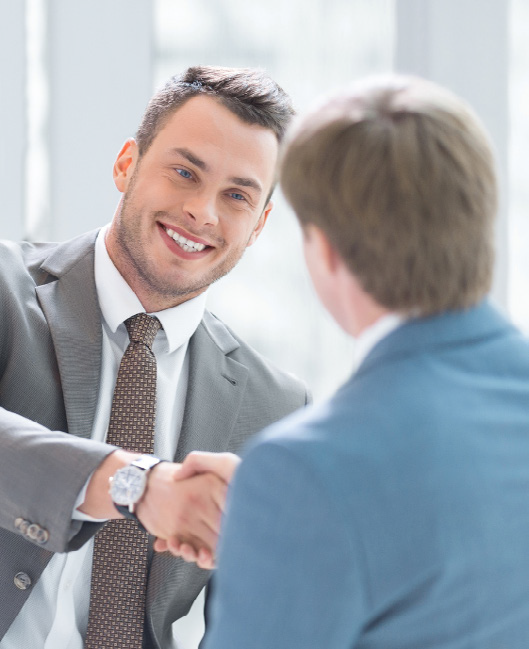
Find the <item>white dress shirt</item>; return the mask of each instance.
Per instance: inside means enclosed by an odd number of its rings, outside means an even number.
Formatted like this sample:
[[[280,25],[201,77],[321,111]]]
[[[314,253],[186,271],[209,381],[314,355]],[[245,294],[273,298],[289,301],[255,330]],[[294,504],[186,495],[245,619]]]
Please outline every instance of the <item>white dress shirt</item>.
[[[374,324],[367,328],[356,338],[353,354],[353,370],[356,372],[364,360],[377,343],[387,336],[401,325],[405,321],[404,317],[395,313],[390,313],[377,320]]]
[[[93,540],[77,551],[53,556],[27,601],[0,644],[0,649],[82,649],[88,617]],[[183,417],[188,377],[188,343],[203,317],[207,293],[203,294],[176,307],[155,313],[164,328],[158,332],[153,345],[153,351],[157,360],[157,401],[155,431],[155,454],[162,459],[173,460]],[[121,358],[129,341],[124,321],[131,316],[145,311],[138,299],[116,268],[108,255],[104,241],[108,226],[99,233],[95,247],[95,279],[98,298],[102,314],[102,358],[99,396],[91,438],[104,442],[108,425],[114,387]],[[76,512],[75,518],[90,518]]]

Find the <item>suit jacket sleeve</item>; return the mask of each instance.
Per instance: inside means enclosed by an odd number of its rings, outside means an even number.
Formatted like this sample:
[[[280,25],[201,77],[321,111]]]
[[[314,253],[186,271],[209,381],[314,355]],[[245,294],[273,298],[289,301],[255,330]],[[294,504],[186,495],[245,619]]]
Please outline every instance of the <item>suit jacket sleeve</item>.
[[[93,243],[96,237],[94,232],[64,245],[0,242],[0,527],[50,551],[63,551],[77,548],[95,532],[99,525],[91,523],[72,522],[71,517],[77,495],[93,471],[114,447],[87,440],[91,419],[90,405],[96,402],[99,365],[92,360],[99,357],[100,319],[93,277]],[[72,416],[68,419],[65,408],[65,390],[67,386],[72,396]],[[59,343],[64,368],[69,371],[68,376],[62,372],[58,362]],[[16,537],[2,536],[2,543],[15,545]],[[61,265],[61,272],[54,273],[47,265],[52,256],[55,270]],[[57,330],[55,344],[50,327],[52,319]],[[32,538],[28,531],[40,531],[38,538]],[[65,278],[58,280],[58,273]]]
[[[304,465],[301,459],[279,443],[265,442],[253,447],[243,461],[234,481],[223,531],[210,622],[203,649],[322,649],[340,649],[353,647],[355,638],[355,619],[362,619],[358,614],[361,606],[357,586],[357,571],[350,541],[345,531],[339,509],[331,500],[315,474]]]
[[[41,545],[44,549],[57,552],[75,549],[84,543],[97,529],[96,524],[84,524],[80,521],[72,521],[71,517],[77,495],[91,474],[108,453],[113,451],[114,447],[90,440],[78,438],[62,432],[55,432],[12,412],[0,408],[0,526],[13,533],[23,533],[25,528],[20,525],[21,520],[34,524],[48,533],[45,542],[41,534],[38,541],[25,534],[25,538]]]

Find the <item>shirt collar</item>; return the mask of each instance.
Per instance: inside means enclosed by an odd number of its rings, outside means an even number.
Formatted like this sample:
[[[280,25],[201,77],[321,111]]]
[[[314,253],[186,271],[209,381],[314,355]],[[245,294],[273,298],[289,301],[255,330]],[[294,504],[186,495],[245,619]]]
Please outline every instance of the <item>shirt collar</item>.
[[[358,370],[363,361],[375,346],[379,342],[402,324],[405,320],[404,316],[394,313],[390,313],[378,319],[375,323],[364,330],[358,337],[355,342],[354,351],[354,371]]]
[[[115,333],[118,327],[131,316],[145,311],[140,301],[115,266],[108,254],[105,243],[105,236],[109,226],[108,225],[100,230],[95,243],[95,282],[99,303],[103,317],[110,330]],[[203,317],[206,302],[207,290],[196,297],[182,303],[181,305],[150,314],[157,316],[161,323],[167,339],[169,352],[173,351],[189,340],[195,331]]]

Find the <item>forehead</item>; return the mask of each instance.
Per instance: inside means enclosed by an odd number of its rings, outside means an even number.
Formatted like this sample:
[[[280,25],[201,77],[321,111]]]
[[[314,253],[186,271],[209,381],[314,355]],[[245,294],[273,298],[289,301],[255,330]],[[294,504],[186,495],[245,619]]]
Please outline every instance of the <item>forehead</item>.
[[[209,168],[218,172],[225,170],[226,175],[235,176],[247,175],[250,171],[258,175],[263,183],[271,185],[274,177],[278,154],[278,143],[275,133],[270,129],[254,124],[247,124],[217,100],[207,96],[198,96],[188,100],[169,117],[154,139],[144,156],[169,156],[178,148],[186,148],[207,164]]]

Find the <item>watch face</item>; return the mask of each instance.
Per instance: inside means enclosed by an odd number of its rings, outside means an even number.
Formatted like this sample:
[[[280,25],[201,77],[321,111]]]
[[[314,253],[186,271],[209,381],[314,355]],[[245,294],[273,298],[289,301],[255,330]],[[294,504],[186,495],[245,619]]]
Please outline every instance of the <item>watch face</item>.
[[[138,502],[142,496],[145,488],[147,472],[134,466],[127,466],[117,471],[112,479],[110,490],[111,497],[114,502],[121,505],[128,505]]]

